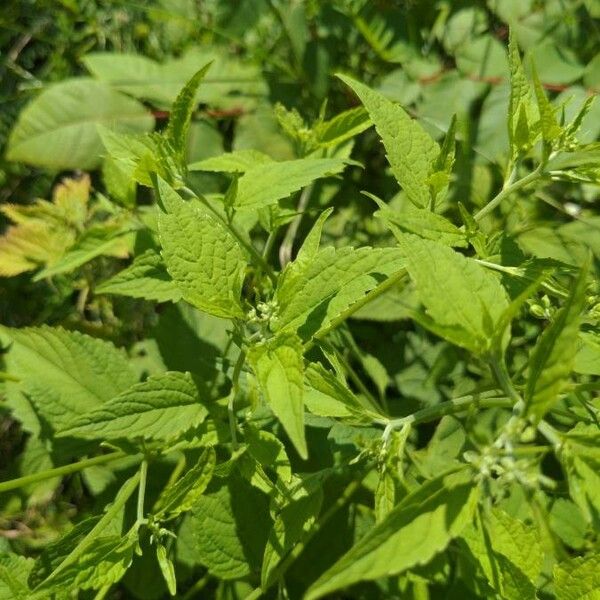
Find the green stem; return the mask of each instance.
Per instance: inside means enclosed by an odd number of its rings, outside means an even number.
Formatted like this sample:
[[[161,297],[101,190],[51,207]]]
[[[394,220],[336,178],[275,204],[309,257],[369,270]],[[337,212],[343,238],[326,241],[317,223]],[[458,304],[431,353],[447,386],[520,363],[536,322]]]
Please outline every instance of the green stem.
[[[184,595],[181,600],[190,600],[199,592],[204,589],[209,581],[211,576],[207,573],[190,588]]]
[[[305,351],[309,350],[314,344],[316,340],[324,337],[339,326],[359,310],[373,300],[380,296],[402,280],[407,274],[407,270],[403,269],[388,278],[377,287],[372,290],[329,322],[329,324],[317,331],[314,335],[305,345]]]
[[[494,398],[481,398],[478,396],[466,396],[466,397],[454,399],[441,403],[435,406],[425,408],[404,417],[387,421],[381,421],[377,423],[386,426],[386,429],[396,429],[408,424],[419,424],[437,420],[444,416],[460,413],[472,407],[481,408],[510,408],[514,405],[510,399],[493,397]]]
[[[526,176],[512,183],[507,182],[507,184],[503,188],[493,199],[474,215],[474,219],[478,221],[482,219],[495,209],[507,197],[534,182],[541,178],[543,175],[545,163],[540,163],[536,169]]]
[[[232,388],[230,392],[227,409],[228,409],[228,417],[233,451],[236,451],[238,447],[237,436],[237,424],[234,405],[239,388],[239,379],[243,365],[244,365],[246,356],[245,352],[241,350],[233,370],[232,379]]]
[[[118,451],[112,453],[83,460],[75,463],[36,473],[4,482],[0,482],[0,493],[23,487],[36,482],[42,481],[56,477],[60,477],[72,474],[80,471],[92,466],[108,463],[126,457],[125,453]]]
[[[364,478],[369,472],[367,468],[358,479],[353,480],[336,500],[319,519],[303,540],[297,543],[285,558],[280,563],[277,567],[277,578],[273,578],[271,585],[276,581],[282,577],[289,567],[299,556],[312,539],[335,514],[339,510],[346,504],[347,504],[356,491],[361,487]]]
[[[138,525],[144,522],[144,508],[146,487],[147,481],[148,463],[147,459],[144,459],[141,464],[140,469],[140,480],[138,489],[137,510],[137,517],[136,521]]]
[[[507,369],[504,358],[495,356],[491,358],[490,363],[496,379],[502,390],[503,390],[507,397],[511,399],[517,411],[520,412],[523,407],[523,401],[513,384]]]

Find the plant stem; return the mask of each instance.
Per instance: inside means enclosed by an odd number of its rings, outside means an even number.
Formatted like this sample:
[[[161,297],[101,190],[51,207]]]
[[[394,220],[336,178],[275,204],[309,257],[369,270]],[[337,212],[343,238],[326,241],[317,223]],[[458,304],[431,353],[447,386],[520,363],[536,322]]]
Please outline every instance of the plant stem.
[[[121,451],[117,451],[112,453],[83,460],[75,463],[36,473],[4,482],[0,482],[0,493],[23,487],[36,482],[46,480],[55,477],[60,477],[72,474],[80,471],[92,466],[108,463],[125,457],[127,455]]]
[[[140,469],[140,480],[138,489],[137,510],[137,517],[136,521],[138,525],[144,522],[144,508],[146,487],[147,481],[148,463],[147,459],[144,459],[141,464]]]
[[[228,413],[229,425],[233,451],[236,451],[238,447],[237,436],[237,425],[234,407],[235,399],[239,389],[239,378],[246,356],[245,351],[241,350],[233,370],[232,379],[232,389],[231,389],[227,407]]]
[[[479,221],[491,212],[507,197],[513,193],[523,188],[541,178],[543,175],[545,163],[540,163],[537,168],[526,176],[512,183],[508,180],[506,185],[503,188],[493,199],[474,215],[474,220]]]
[[[407,270],[403,269],[389,277],[377,287],[373,289],[364,296],[341,313],[335,318],[330,321],[329,324],[317,331],[314,335],[305,345],[305,351],[309,350],[314,344],[316,339],[321,339],[344,322],[364,306],[387,291],[402,280],[407,274]]]
[[[510,408],[514,405],[510,399],[494,397],[492,398],[480,398],[477,396],[468,396],[463,398],[452,399],[434,406],[425,408],[404,417],[387,421],[381,421],[377,423],[386,426],[386,429],[395,429],[403,426],[407,424],[419,424],[434,421],[444,416],[455,414],[463,412],[473,406],[479,408]]]
[[[304,188],[300,196],[297,207],[297,214],[289,225],[279,250],[279,259],[282,270],[291,259],[294,241],[301,223],[304,212],[309,202],[313,187],[312,184]]]
[[[211,576],[207,573],[192,586],[184,595],[181,600],[192,600],[192,598],[206,586],[209,581]]]
[[[278,577],[272,580],[271,585],[278,579],[280,579],[290,566],[299,556],[308,544],[313,538],[334,515],[340,509],[347,504],[356,491],[361,487],[364,477],[369,473],[368,469],[363,472],[359,478],[354,480],[346,487],[342,493],[320,518],[302,541],[298,542],[276,568]]]

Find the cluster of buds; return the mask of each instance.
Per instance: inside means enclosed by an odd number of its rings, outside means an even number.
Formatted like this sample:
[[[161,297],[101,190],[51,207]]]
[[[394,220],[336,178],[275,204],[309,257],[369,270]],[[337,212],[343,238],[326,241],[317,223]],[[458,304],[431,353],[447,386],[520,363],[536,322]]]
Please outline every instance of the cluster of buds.
[[[529,305],[529,310],[530,314],[537,318],[546,320],[550,320],[554,314],[556,308],[552,304],[550,299],[547,295],[543,295],[539,301],[532,300]]]
[[[277,321],[279,308],[278,304],[276,300],[269,300],[271,301],[257,303],[256,308],[252,308],[248,313],[248,322],[260,326],[261,330],[266,330]]]

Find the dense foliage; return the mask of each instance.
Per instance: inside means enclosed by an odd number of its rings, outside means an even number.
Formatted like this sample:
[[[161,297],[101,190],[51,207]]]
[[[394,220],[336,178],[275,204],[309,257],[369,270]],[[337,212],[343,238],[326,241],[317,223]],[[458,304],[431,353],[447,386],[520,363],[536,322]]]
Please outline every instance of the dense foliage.
[[[4,57],[0,101],[6,107],[0,125],[3,233],[0,237],[0,599],[324,598],[476,598],[586,600],[600,598],[600,283],[600,105],[593,100],[600,85],[600,6],[596,0],[383,1],[245,0],[238,2],[178,0],[43,2],[12,0],[0,18],[0,44]]]

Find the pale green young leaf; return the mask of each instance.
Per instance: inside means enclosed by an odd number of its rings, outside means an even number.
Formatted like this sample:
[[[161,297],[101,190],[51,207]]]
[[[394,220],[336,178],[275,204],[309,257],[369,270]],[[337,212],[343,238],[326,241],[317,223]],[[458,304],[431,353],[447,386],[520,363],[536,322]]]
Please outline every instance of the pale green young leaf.
[[[63,573],[68,572],[67,580],[78,577],[78,566],[82,557],[88,556],[92,553],[98,539],[107,536],[114,540],[125,541],[121,534],[122,524],[125,505],[137,487],[140,479],[139,472],[125,482],[117,493],[113,502],[106,509],[102,517],[93,517],[81,522],[60,539],[47,546],[35,562],[28,579],[29,586],[37,590],[54,590],[61,580],[67,585],[63,578]],[[133,542],[137,540],[137,534],[133,530],[130,534]],[[95,561],[92,557],[90,568]]]
[[[192,163],[188,167],[188,171],[202,171],[222,173],[244,173],[253,169],[260,165],[267,165],[276,162],[271,157],[264,153],[253,149],[243,149],[208,158]]]
[[[399,106],[393,103],[380,93],[346,76],[338,75],[358,96],[368,112],[385,147],[393,174],[411,201],[419,207],[427,207],[430,201],[430,193],[428,179],[435,169],[435,162],[439,154],[439,146],[421,126],[418,122],[414,120]]]
[[[166,548],[160,543],[156,547],[157,562],[158,561],[160,569],[167,586],[169,592],[171,596],[175,596],[177,591],[177,586],[175,570],[173,563],[168,556]]]
[[[196,200],[185,201],[162,179],[158,184],[161,199],[166,211],[159,214],[159,232],[163,258],[168,271],[186,301],[200,309],[219,317],[243,317],[243,312],[240,300],[241,292],[246,266],[245,253],[224,224]]]
[[[524,397],[526,414],[538,420],[542,418],[557,400],[559,395],[568,383],[568,378],[573,370],[578,341],[578,333],[580,321],[580,314],[585,303],[586,290],[587,268],[583,268],[573,287],[570,294],[564,305],[554,318],[552,322],[543,332],[536,343],[529,360],[529,370]]]
[[[467,247],[468,245],[465,233],[444,217],[429,210],[415,207],[408,208],[402,212],[395,211],[374,197],[368,195],[378,202],[379,208],[374,215],[384,221],[397,238],[397,232],[412,233],[421,237],[433,240],[446,245],[456,247]]]
[[[573,369],[576,373],[600,376],[600,335],[592,332],[580,332],[577,350],[575,356]]]
[[[248,452],[254,459],[264,467],[268,467],[273,468],[281,479],[287,483],[291,482],[292,472],[289,459],[286,452],[284,444],[271,432],[255,428],[251,424],[247,423],[244,428],[245,440],[248,445]]]
[[[383,468],[380,472],[375,490],[374,499],[374,510],[376,523],[381,523],[393,509],[395,505],[396,485],[393,476],[387,468]]]
[[[135,257],[132,264],[96,287],[95,294],[113,294],[145,299],[160,302],[176,302],[181,299],[181,293],[168,273],[160,254],[153,249],[149,249]]]
[[[99,256],[114,256],[122,258],[126,256],[132,243],[132,234],[135,228],[131,225],[121,225],[117,223],[107,223],[88,228],[69,250],[57,261],[43,269],[35,275],[34,281],[60,274],[71,272]]]
[[[0,553],[0,600],[28,600],[30,595],[30,589],[27,580],[34,563],[33,559],[10,553]]]
[[[199,86],[211,66],[210,62],[196,72],[180,91],[171,108],[168,126],[167,125],[166,136],[177,155],[183,160],[186,147],[188,133],[192,115],[196,105],[196,94]]]
[[[511,29],[509,39],[508,54],[510,73],[510,91],[508,113],[508,128],[510,149],[513,159],[520,152],[522,143],[529,142],[529,132],[536,116],[529,83],[525,75],[515,35]],[[520,138],[521,143],[517,143]]]
[[[363,107],[356,107],[340,113],[331,119],[319,124],[315,127],[315,132],[317,143],[322,147],[328,148],[336,146],[359,134],[372,125],[371,121],[366,111]]]
[[[327,327],[331,321],[363,297],[368,292],[404,267],[405,261],[402,252],[396,248],[373,248],[365,247],[356,249],[349,247],[338,248],[327,247],[318,251],[311,260],[304,260],[304,252],[300,257],[300,261],[289,263],[280,278],[275,296],[278,306],[277,320],[272,324],[275,331],[296,331],[304,339],[309,339],[318,331]]]
[[[562,129],[558,122],[555,114],[555,110],[548,98],[537,73],[534,65],[532,62],[532,76],[534,88],[540,119],[542,137],[545,143],[552,146],[554,141],[562,135]]]
[[[86,413],[71,421],[57,436],[69,436],[87,439],[110,440],[126,439],[169,440],[199,424],[206,418],[208,411],[200,402],[197,389],[190,374],[175,371],[149,377],[146,381],[138,383],[101,406]]]
[[[553,571],[555,590],[557,600],[600,600],[600,555],[595,552],[584,557],[578,557],[556,564]]]
[[[348,165],[346,160],[335,158],[303,158],[292,160],[263,164],[246,171],[238,181],[238,189],[235,201],[235,207],[239,210],[255,210],[269,206],[289,196],[318,179],[338,174]]]
[[[182,513],[190,510],[199,497],[203,494],[211,479],[216,462],[216,455],[213,448],[206,448],[195,465],[174,483],[163,490],[157,501],[157,509],[155,516],[159,519],[165,517],[170,519],[178,516]]]
[[[305,459],[308,455],[304,429],[304,404],[303,399],[304,387],[304,372],[303,347],[301,339],[293,333],[282,333],[263,343],[252,347],[248,355],[250,361],[268,405],[279,420],[301,457]]]
[[[351,390],[341,383],[333,373],[327,370],[319,363],[310,363],[307,367],[305,373],[305,380],[307,385],[304,398],[307,409],[312,413],[320,416],[341,418],[348,417],[365,417],[369,418],[377,415],[371,415]]]
[[[131,564],[135,547],[137,543],[137,532],[132,531],[125,538],[119,535],[101,536],[96,538],[93,544],[80,553],[76,562],[62,568],[53,576],[35,588],[31,596],[31,600],[40,600],[45,597],[48,592],[71,590],[99,589],[117,582],[121,579]]]
[[[480,490],[473,485],[471,472],[465,468],[457,472],[442,475],[428,481],[404,498],[387,516],[384,520],[373,528],[350,549],[340,560],[322,575],[309,589],[306,595],[306,600],[314,600],[358,582],[396,575],[419,565],[426,564],[471,522]]]
[[[86,78],[73,78],[51,85],[31,101],[21,113],[9,139],[7,159],[54,169],[93,169],[100,164],[103,151],[101,140],[96,129],[97,125],[109,124],[118,131],[143,133],[154,129],[154,119],[147,109],[139,102],[112,89],[104,83]]]
[[[10,344],[10,351],[4,356],[7,372],[20,380],[13,385],[28,394],[45,420],[54,428],[62,428],[75,417],[100,406],[127,389],[137,381],[125,353],[108,342],[73,331],[68,331],[58,327],[52,328],[43,326],[38,328],[13,329],[0,327],[0,336],[4,348]]]
[[[321,489],[313,493],[293,500],[280,511],[269,534],[264,553],[261,575],[261,586],[263,590],[268,589],[281,575],[281,562],[296,545],[302,542],[315,524],[322,504],[323,496]]]
[[[486,523],[489,528],[492,546],[497,553],[503,555],[521,570],[529,579],[534,584],[542,569],[544,554],[538,529],[534,526],[528,525],[505,512],[499,509],[493,509],[490,514],[491,519]]]
[[[310,230],[298,252],[294,261],[297,265],[301,263],[307,263],[316,257],[319,249],[323,227],[326,221],[333,211],[333,208],[328,208],[321,213]]]
[[[496,592],[501,598],[508,600],[535,600],[536,596],[535,586],[522,570],[522,564],[515,564],[503,554],[498,553],[495,548],[493,535],[487,526],[487,522],[482,523],[480,519],[476,519],[476,523],[464,529],[461,536],[461,540],[467,547],[472,561],[480,568],[488,583],[490,588]],[[526,552],[527,548],[522,548],[522,552]]]
[[[507,294],[497,278],[472,259],[468,258],[446,246],[411,234],[400,233],[397,237],[401,249],[406,257],[406,267],[416,286],[417,292],[431,322],[423,321],[425,326],[434,326],[436,332],[454,342],[478,354],[488,350],[495,327],[508,305]]]

